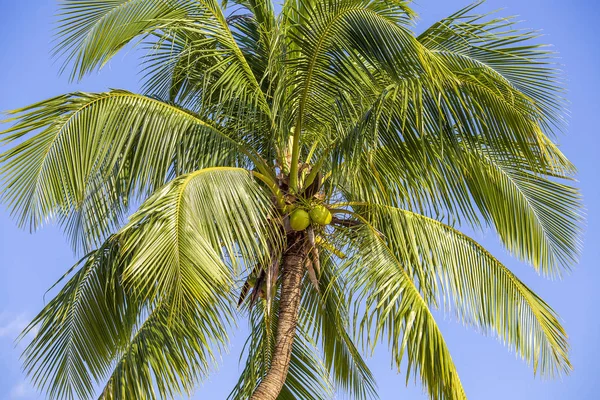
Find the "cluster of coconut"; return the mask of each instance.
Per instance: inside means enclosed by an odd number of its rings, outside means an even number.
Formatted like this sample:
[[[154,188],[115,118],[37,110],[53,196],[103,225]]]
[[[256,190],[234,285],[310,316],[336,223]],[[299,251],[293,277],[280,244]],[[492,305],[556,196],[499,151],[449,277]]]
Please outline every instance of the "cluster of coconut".
[[[307,212],[305,209],[299,207],[294,209],[289,216],[290,225],[293,230],[298,231],[303,231],[312,223],[310,222],[323,226],[330,224],[332,220],[332,214],[324,205],[316,205]]]

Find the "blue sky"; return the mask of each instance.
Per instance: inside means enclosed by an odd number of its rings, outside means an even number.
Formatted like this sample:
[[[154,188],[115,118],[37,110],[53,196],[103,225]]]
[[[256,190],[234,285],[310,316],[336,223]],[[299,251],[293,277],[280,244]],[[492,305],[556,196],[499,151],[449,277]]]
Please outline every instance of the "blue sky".
[[[566,135],[559,137],[561,148],[579,168],[578,178],[584,195],[588,217],[584,251],[580,263],[571,274],[560,281],[550,281],[538,276],[531,269],[508,256],[491,232],[476,237],[558,311],[569,334],[574,371],[562,380],[548,381],[533,377],[533,371],[495,340],[481,335],[441,316],[439,320],[469,399],[570,399],[587,400],[597,399],[600,388],[597,363],[600,356],[600,320],[597,306],[600,302],[600,270],[596,267],[600,254],[600,199],[598,119],[600,112],[600,48],[594,30],[600,20],[600,4],[591,0],[490,0],[481,8],[487,10],[505,8],[505,15],[519,15],[524,22],[522,26],[543,30],[545,42],[552,43],[560,54],[568,82],[571,115]],[[120,53],[100,73],[92,75],[79,84],[69,84],[66,77],[58,75],[58,65],[50,59],[52,26],[56,0],[34,0],[20,1],[0,0],[2,51],[0,55],[0,110],[11,109],[69,91],[103,91],[109,88],[136,90],[139,86],[139,76],[136,72],[137,56],[132,53]],[[0,206],[0,399],[35,399],[44,397],[31,388],[21,371],[19,356],[22,348],[13,341],[26,323],[43,305],[43,293],[74,263],[74,257],[60,231],[51,225],[34,234],[17,229],[4,206]],[[406,388],[404,377],[391,369],[389,356],[382,347],[369,362],[378,379],[381,399],[426,400],[420,387],[412,382]],[[195,399],[223,399],[234,384],[238,371],[238,355],[243,343],[244,323],[232,343],[231,354],[224,358],[218,372],[198,389]],[[468,0],[419,0],[414,7],[421,14],[418,30],[468,4]]]

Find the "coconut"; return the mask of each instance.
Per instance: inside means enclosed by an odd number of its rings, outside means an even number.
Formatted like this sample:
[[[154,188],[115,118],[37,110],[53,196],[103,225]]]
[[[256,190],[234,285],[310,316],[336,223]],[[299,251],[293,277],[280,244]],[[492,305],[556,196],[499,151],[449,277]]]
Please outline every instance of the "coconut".
[[[323,226],[331,223],[332,219],[332,215],[330,211],[326,207],[322,205],[318,205],[311,209],[309,215],[311,220],[316,223]]]
[[[304,209],[296,208],[290,215],[290,225],[293,230],[298,231],[303,231],[309,226],[310,222],[310,218],[308,213]]]

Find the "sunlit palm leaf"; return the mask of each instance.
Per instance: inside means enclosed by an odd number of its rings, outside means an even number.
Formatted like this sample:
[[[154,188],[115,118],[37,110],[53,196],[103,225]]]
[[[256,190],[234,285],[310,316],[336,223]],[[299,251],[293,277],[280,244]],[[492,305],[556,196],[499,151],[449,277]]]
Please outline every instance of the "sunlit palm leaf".
[[[530,161],[521,156],[512,155],[509,150],[488,145],[456,143],[442,138],[421,140],[417,146],[401,145],[379,148],[368,156],[361,156],[362,162],[353,163],[341,169],[338,179],[345,179],[348,199],[395,205],[437,218],[443,218],[453,223],[467,221],[475,228],[486,222],[494,227],[508,250],[520,258],[530,263],[538,270],[550,276],[560,275],[561,271],[576,263],[581,246],[581,197],[578,190],[572,186],[571,177],[549,167],[541,174],[529,170]],[[564,157],[556,150],[554,157]]]
[[[93,384],[104,378],[117,358],[116,368],[105,391],[107,398],[128,398],[152,395],[155,385],[162,397],[181,391],[190,392],[199,378],[205,375],[212,360],[211,344],[223,345],[227,342],[226,327],[231,318],[232,301],[230,268],[244,262],[260,260],[267,247],[276,243],[276,218],[272,215],[272,201],[246,170],[235,168],[211,168],[178,177],[146,201],[123,229],[85,259],[83,266],[32,323],[30,330],[40,323],[40,331],[25,352],[26,366],[38,385],[48,388],[52,398],[71,397],[89,398],[93,392]]]
[[[445,342],[426,301],[421,294],[415,282],[405,268],[403,264],[372,227],[363,226],[342,234],[349,235],[354,243],[355,252],[345,264],[356,300],[364,300],[355,304],[357,316],[363,315],[357,319],[366,344],[373,346],[381,339],[387,340],[394,362],[399,372],[406,357],[406,377],[407,383],[411,376],[419,377],[431,399],[466,399],[465,394],[457,372]],[[365,304],[363,309],[359,304]]]
[[[555,67],[554,54],[543,45],[536,44],[531,40],[540,36],[540,32],[518,29],[514,18],[489,18],[494,14],[469,14],[484,1],[478,1],[430,27],[418,37],[419,41],[436,53],[453,60],[453,65],[460,65],[464,73],[474,73],[478,71],[487,71],[498,74],[517,89],[535,101],[535,106],[541,110],[548,122],[562,125],[562,113],[565,103],[564,98],[555,94],[562,91],[559,72]]]
[[[402,268],[410,272],[419,282],[419,287],[426,297],[434,302],[442,296],[449,310],[454,310],[461,321],[495,335],[543,375],[551,376],[569,371],[567,336],[554,311],[494,257],[473,240],[457,230],[437,221],[411,212],[390,207],[368,207],[374,227],[382,233],[389,247],[402,263]]]
[[[270,110],[263,92],[247,61],[234,38],[223,11],[217,1],[211,0],[202,1],[180,0],[132,0],[128,1],[118,0],[84,1],[66,0],[61,5],[61,19],[58,33],[61,43],[57,46],[56,53],[65,58],[65,67],[72,65],[74,77],[81,77],[109,61],[118,51],[138,37],[154,37],[160,44],[164,41],[171,42],[176,38],[180,40],[186,38],[197,39],[200,34],[204,42],[217,43],[210,48],[203,46],[203,51],[192,56],[210,60],[213,65],[200,75],[210,75],[211,71],[216,72],[216,79],[205,79],[202,89],[211,100],[199,101],[213,106],[218,103],[217,99],[237,98],[248,107],[252,106],[260,110],[260,115],[254,119],[270,127]]]
[[[336,148],[340,159],[363,163],[351,154],[384,145],[392,151],[397,144],[410,147],[412,151],[420,151],[416,143],[425,135],[434,141],[439,139],[441,145],[444,135],[451,131],[455,139],[468,144],[477,143],[482,139],[488,144],[524,158],[532,171],[543,172],[549,167],[572,173],[572,167],[552,157],[557,152],[544,134],[552,134],[551,128],[559,124],[551,117],[562,111],[560,97],[560,84],[551,54],[535,45],[520,45],[533,37],[530,32],[513,29],[504,30],[502,18],[479,24],[461,21],[461,27],[453,31],[444,20],[418,39],[425,46],[416,52],[422,65],[430,66],[408,76],[389,73],[394,57],[389,59],[369,57],[364,53],[352,60],[347,57],[332,63],[330,81],[335,81],[339,106],[335,108],[337,117],[328,119],[337,125],[323,130],[328,135],[338,127],[345,127],[344,139]],[[406,48],[394,49],[396,56],[405,59]],[[541,90],[532,93],[527,87],[539,86]],[[351,95],[343,96],[344,88],[352,88]],[[444,51],[438,51],[447,41],[451,42]],[[555,99],[557,104],[547,104],[547,99]],[[349,122],[339,125],[340,117]],[[355,125],[361,129],[347,129]],[[320,124],[329,124],[325,118]],[[504,21],[511,27],[512,22]],[[482,17],[474,17],[478,22]]]
[[[197,2],[190,0],[104,0],[97,1],[61,0],[57,36],[58,43],[55,49],[55,55],[65,57],[63,69],[72,66],[72,78],[80,79],[95,68],[103,65],[107,62],[130,41],[139,35],[149,33],[165,22],[184,17],[199,12]]]
[[[269,262],[272,246],[281,245],[278,229],[278,218],[268,192],[252,179],[248,171],[239,168],[217,167],[201,170],[179,177],[158,191],[142,205],[122,230],[128,234],[122,251],[131,257],[123,272],[123,280],[151,298],[156,294],[169,303],[176,310],[188,303],[200,300],[212,285],[230,285],[232,273],[228,266],[238,273],[242,267]]]
[[[208,166],[236,164],[240,159],[238,139],[229,138],[210,122],[175,106],[147,97],[123,91],[113,91],[99,94],[76,93],[57,97],[13,112],[14,117],[18,122],[3,133],[3,142],[14,142],[24,137],[28,139],[0,155],[2,165],[0,172],[5,187],[2,193],[4,201],[9,204],[20,225],[34,229],[55,216],[60,217],[76,248],[88,249],[98,243],[121,222],[123,214],[133,197],[139,194],[143,198],[175,176]],[[32,137],[26,136],[38,130]]]
[[[539,271],[550,276],[559,276],[562,270],[568,268],[576,263],[581,249],[582,225],[581,196],[578,190],[569,184],[568,176],[554,174],[550,170],[545,176],[528,171],[527,162],[521,159],[508,157],[500,151],[487,150],[473,153],[466,166],[470,165],[471,174],[465,174],[467,184],[475,202],[479,207],[485,219],[492,222],[502,241],[511,253],[530,263]]]

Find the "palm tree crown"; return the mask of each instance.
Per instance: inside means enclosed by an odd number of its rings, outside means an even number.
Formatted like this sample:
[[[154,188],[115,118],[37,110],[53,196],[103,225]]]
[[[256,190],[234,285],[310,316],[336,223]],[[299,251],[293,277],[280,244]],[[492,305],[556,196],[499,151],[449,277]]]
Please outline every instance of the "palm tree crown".
[[[269,0],[241,0],[220,4],[215,0],[62,0],[56,54],[77,80],[105,65],[124,46],[145,45],[143,94],[114,90],[103,93],[68,93],[11,112],[11,125],[0,138],[11,147],[0,155],[3,199],[20,225],[35,229],[48,220],[59,221],[82,258],[59,282],[63,287],[25,330],[39,329],[24,353],[24,368],[51,399],[91,398],[100,385],[100,399],[168,398],[190,393],[210,371],[239,318],[247,318],[252,329],[244,350],[245,364],[230,399],[329,399],[337,390],[357,399],[377,398],[376,383],[363,358],[380,340],[388,344],[394,366],[421,380],[431,399],[465,399],[465,392],[431,309],[442,307],[466,324],[497,337],[542,375],[553,376],[570,371],[567,338],[553,310],[485,249],[456,227],[494,228],[507,250],[545,275],[556,277],[576,262],[580,245],[581,205],[578,191],[571,184],[575,169],[550,139],[563,126],[564,100],[552,53],[534,41],[537,33],[516,28],[511,19],[477,15],[475,3],[415,36],[411,29],[416,16],[406,2],[395,0],[286,0],[278,11]],[[126,220],[132,205],[140,207]]]

